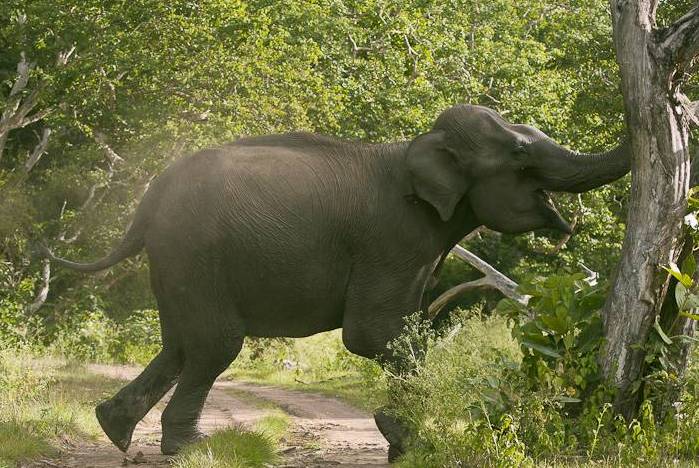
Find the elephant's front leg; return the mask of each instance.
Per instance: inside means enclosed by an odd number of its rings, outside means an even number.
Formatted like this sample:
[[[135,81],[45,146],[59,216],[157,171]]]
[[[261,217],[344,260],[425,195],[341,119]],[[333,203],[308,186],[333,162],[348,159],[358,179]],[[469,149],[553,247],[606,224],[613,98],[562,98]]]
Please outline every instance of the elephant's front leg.
[[[399,273],[377,272],[371,268],[355,268],[350,281],[343,324],[343,342],[349,351],[360,356],[377,360],[384,367],[399,368],[401,372],[409,372],[411,364],[397,358],[386,346],[400,335],[405,326],[405,318],[419,310],[427,274],[432,270],[427,267],[418,271],[406,271]],[[393,415],[391,409],[398,406],[400,402],[389,401],[386,406],[377,410],[374,417],[377,427],[389,443],[388,459],[392,462],[405,452],[410,433],[408,427]]]

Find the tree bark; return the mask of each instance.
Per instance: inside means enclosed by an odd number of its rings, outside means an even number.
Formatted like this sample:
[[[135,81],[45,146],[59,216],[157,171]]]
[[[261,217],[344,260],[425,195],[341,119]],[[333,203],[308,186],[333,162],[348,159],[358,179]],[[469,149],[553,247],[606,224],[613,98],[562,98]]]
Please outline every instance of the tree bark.
[[[634,392],[634,385],[641,378],[645,353],[643,346],[660,311],[668,285],[667,275],[660,267],[676,260],[681,248],[680,237],[682,222],[686,209],[689,184],[689,121],[679,90],[676,73],[680,60],[690,60],[696,48],[692,43],[697,34],[690,28],[697,23],[697,8],[692,9],[692,15],[683,18],[681,28],[676,24],[664,31],[655,30],[655,10],[658,2],[649,0],[611,0],[614,42],[622,80],[626,121],[633,154],[631,195],[626,233],[617,274],[602,312],[606,343],[601,359],[603,373],[617,388],[615,408],[628,419],[634,416],[638,403],[638,392]]]

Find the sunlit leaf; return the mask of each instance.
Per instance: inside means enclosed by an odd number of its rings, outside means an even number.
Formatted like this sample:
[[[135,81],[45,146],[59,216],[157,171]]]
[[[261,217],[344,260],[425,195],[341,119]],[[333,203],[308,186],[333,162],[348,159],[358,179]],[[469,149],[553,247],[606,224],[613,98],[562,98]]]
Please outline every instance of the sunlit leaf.
[[[673,343],[673,342],[665,333],[659,323],[657,315],[654,323],[654,327],[656,331],[663,341],[664,342],[668,345],[674,344]]]
[[[555,350],[549,347],[527,341],[523,341],[522,344],[523,346],[533,350],[550,357],[557,358],[563,357]]]
[[[683,311],[682,311],[678,314],[681,316],[689,318],[693,320],[699,320],[699,314],[690,313]]]

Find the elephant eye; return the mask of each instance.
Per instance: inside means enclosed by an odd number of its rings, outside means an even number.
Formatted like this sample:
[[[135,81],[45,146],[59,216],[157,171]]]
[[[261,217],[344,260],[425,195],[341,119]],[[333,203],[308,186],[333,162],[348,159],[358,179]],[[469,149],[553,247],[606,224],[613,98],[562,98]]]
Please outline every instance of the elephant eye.
[[[522,161],[526,158],[527,154],[527,147],[523,144],[519,144],[515,146],[513,153],[514,158],[518,161]]]

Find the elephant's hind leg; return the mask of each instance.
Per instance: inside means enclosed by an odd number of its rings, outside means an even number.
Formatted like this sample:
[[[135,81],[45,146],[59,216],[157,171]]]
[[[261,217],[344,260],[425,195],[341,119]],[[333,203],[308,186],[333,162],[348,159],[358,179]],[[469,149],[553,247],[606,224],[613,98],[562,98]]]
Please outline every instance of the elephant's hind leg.
[[[151,265],[151,285],[158,301],[163,348],[138,377],[121,389],[116,395],[97,406],[96,411],[96,416],[103,430],[112,442],[122,451],[126,451],[130,445],[134,429],[137,424],[160,399],[170,390],[177,380],[183,366],[183,356],[179,342],[178,330],[173,325],[173,312],[176,311],[174,303],[165,292],[162,282],[159,277],[156,266]]]
[[[183,368],[173,395],[161,416],[162,430],[161,451],[165,454],[174,454],[184,445],[201,438],[201,434],[198,429],[198,422],[204,403],[215,380],[230,364],[237,356],[242,347],[244,339],[244,326],[236,310],[235,303],[225,283],[220,280],[223,276],[212,261],[211,271],[198,277],[190,277],[186,283],[189,287],[177,291],[175,297],[177,305],[175,317],[180,346],[183,353]]]
[[[167,455],[177,453],[182,446],[200,439],[203,435],[198,428],[198,422],[207,396],[216,378],[226,369],[242,349],[243,339],[242,335],[234,333],[230,329],[225,332],[212,334],[186,350],[184,367],[173,395],[162,415],[162,428],[163,434],[161,444],[161,452]]]
[[[182,361],[177,351],[165,348],[154,358],[139,376],[119,391],[116,395],[97,406],[95,411],[99,423],[107,436],[121,451],[126,451],[130,444],[135,426],[175,383],[182,367]]]

